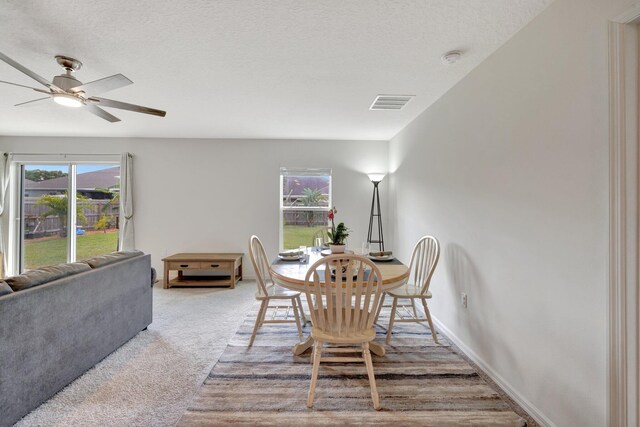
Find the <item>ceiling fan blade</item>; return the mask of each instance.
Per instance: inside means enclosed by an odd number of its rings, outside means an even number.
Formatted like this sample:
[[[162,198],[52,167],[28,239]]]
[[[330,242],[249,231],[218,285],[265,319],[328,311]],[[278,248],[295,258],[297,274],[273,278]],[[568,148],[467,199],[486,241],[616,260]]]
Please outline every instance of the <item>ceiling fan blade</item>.
[[[0,80],[0,83],[3,83],[17,86],[31,89],[38,92],[50,94],[52,92],[45,90],[41,89],[14,83]]]
[[[10,65],[47,87],[53,89],[56,91],[64,92],[61,89],[45,79],[34,72],[28,69],[12,59],[0,52],[0,59]]]
[[[164,111],[147,107],[117,101],[104,98],[92,97],[87,100],[91,101],[98,102],[99,105],[105,107],[109,107],[127,110],[136,112],[165,117],[167,111]]]
[[[95,105],[91,104],[86,104],[84,108],[88,111],[110,122],[117,122],[121,121],[120,119],[100,108]]]
[[[90,82],[81,85],[70,89],[71,91],[75,92],[84,91],[85,93],[98,94],[113,90],[132,84],[133,82],[123,75],[121,74],[114,75]]]
[[[44,97],[46,98],[41,98],[25,102],[17,104],[14,105],[17,106],[22,106],[22,105],[34,103],[40,101],[46,100],[50,100],[52,98],[50,97]]]

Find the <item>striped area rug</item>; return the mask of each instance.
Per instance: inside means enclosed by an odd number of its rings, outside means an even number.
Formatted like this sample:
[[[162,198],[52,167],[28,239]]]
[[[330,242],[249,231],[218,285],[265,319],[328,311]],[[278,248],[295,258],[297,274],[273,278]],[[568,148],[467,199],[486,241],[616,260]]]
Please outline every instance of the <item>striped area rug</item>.
[[[298,340],[295,324],[267,324],[260,329],[252,348],[246,348],[255,320],[257,308],[246,319],[201,387],[179,422],[179,426],[236,424],[245,425],[421,425],[438,426],[461,425],[484,426],[526,426],[525,420],[518,416],[490,385],[481,378],[469,363],[452,349],[446,337],[438,335],[440,345],[433,343],[427,324],[400,323],[394,326],[393,338],[384,357],[372,356],[382,411],[375,411],[372,405],[368,380],[364,364],[352,363],[331,363],[321,364],[313,409],[305,407],[311,374],[310,351],[295,357],[290,350]],[[381,315],[377,341],[383,343],[389,312],[386,308]],[[311,329],[308,324],[304,329],[307,335]]]

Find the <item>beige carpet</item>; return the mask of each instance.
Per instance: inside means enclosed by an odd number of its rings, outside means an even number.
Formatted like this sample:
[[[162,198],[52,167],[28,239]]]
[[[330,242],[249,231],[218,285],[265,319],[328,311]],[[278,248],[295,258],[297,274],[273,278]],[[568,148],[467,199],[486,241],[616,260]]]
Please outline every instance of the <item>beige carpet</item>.
[[[202,396],[202,391],[194,397],[229,343],[231,344],[222,361],[228,363],[243,353],[249,333],[245,317],[255,306],[255,282],[241,282],[235,290],[221,289],[154,289],[154,321],[147,331],[141,333],[18,423],[18,427],[33,426],[173,426],[182,418],[182,424],[198,424],[188,417],[193,412]],[[282,347],[279,357],[286,361],[284,369],[291,369],[290,344],[297,339],[287,330],[283,335],[279,333],[275,330],[263,330],[256,340],[254,356],[272,358],[271,345],[279,343]],[[372,411],[368,404],[368,387],[363,378],[349,378],[350,384],[344,391],[359,400],[360,409],[368,413]],[[302,380],[298,377],[293,400],[289,402],[304,412],[304,401],[308,384],[308,360],[299,365]],[[318,405],[326,405],[332,382],[326,378],[318,384]],[[389,394],[385,395],[381,387],[381,399],[387,410],[380,413],[380,420],[387,424],[397,420],[389,409]],[[447,425],[454,421],[444,410],[436,414],[432,410],[430,424]],[[277,412],[277,425],[284,422],[297,423],[301,412]],[[428,345],[424,350],[434,364],[443,359],[437,352],[448,351],[449,347],[436,348]],[[420,325],[407,325],[423,338],[429,333]],[[251,392],[257,392],[253,378],[244,385]],[[476,379],[467,366],[456,360],[455,364]],[[480,387],[495,401],[495,394],[484,385]],[[519,421],[506,411],[508,420]],[[436,377],[424,380],[434,384]],[[397,346],[403,342],[403,338],[393,343]],[[247,404],[241,398],[237,404]],[[250,360],[248,366],[253,365],[256,361]],[[214,423],[219,424],[223,419],[219,418]],[[253,322],[248,319],[249,330]]]
[[[337,363],[321,365],[314,408],[308,410],[306,403],[311,371],[309,352],[299,356],[292,356],[291,347],[298,339],[295,328],[286,324],[267,325],[262,328],[252,348],[246,348],[255,317],[255,310],[242,325],[196,395],[191,405],[179,422],[180,426],[198,426],[222,424],[257,425],[422,425],[524,426],[526,422],[489,382],[485,381],[465,359],[452,348],[446,337],[439,336],[442,345],[435,344],[426,326],[421,324],[399,324],[395,327],[392,345],[387,347],[387,355],[373,358],[382,411],[375,411],[372,406],[366,370],[362,364]],[[388,324],[389,310],[384,310],[381,316],[380,325]],[[378,326],[378,341],[383,342],[385,329]]]
[[[168,289],[154,288],[154,319],[152,325],[30,414],[18,423],[18,427],[37,426],[173,426],[186,409],[192,397],[235,333],[254,302],[255,285],[253,281],[240,282],[235,290],[210,288]]]

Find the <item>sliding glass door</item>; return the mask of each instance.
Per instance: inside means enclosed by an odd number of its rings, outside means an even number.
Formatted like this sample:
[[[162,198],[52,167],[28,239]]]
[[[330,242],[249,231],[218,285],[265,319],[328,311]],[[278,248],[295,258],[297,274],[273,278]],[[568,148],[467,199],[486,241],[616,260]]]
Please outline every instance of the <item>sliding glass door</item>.
[[[76,259],[80,260],[107,253],[117,251],[118,245],[120,172],[120,166],[111,164],[98,165],[94,164],[77,164],[76,169],[76,205],[77,209],[75,238],[76,244]]]
[[[84,259],[117,250],[118,242],[120,169],[118,164],[22,164],[21,171],[20,272],[39,267]]]
[[[49,165],[23,165],[22,170],[22,219],[21,223],[22,251],[21,271],[28,270],[39,267],[67,262],[69,255],[67,239],[68,217],[68,211],[69,165],[59,164]]]

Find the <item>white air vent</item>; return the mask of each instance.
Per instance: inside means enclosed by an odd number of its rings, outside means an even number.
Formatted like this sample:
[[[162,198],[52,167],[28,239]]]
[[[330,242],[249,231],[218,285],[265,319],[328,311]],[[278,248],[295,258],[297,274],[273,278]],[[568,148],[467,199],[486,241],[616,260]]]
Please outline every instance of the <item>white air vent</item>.
[[[414,95],[378,95],[370,106],[370,110],[401,110],[411,99],[415,97]]]

